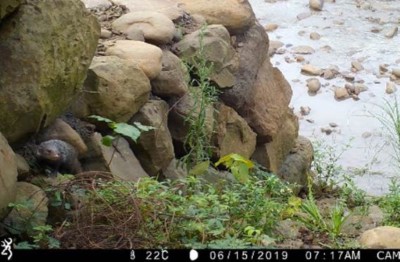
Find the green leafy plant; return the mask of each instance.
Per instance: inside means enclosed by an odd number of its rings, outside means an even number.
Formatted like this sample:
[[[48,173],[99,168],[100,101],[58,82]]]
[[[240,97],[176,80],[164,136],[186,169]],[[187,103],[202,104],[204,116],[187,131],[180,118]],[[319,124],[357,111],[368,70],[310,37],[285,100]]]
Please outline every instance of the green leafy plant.
[[[340,235],[342,227],[344,223],[348,217],[345,213],[345,206],[344,202],[340,201],[334,207],[330,212],[328,217],[323,216],[319,208],[312,192],[311,184],[309,179],[308,194],[307,199],[301,204],[300,209],[302,212],[297,215],[297,219],[310,229],[312,231],[321,232],[329,235],[335,242]]]
[[[289,190],[280,190],[286,188],[284,184],[278,185],[278,180],[273,179],[265,180],[253,176],[245,183],[233,182],[217,188],[203,180],[200,176],[190,176],[182,180],[160,182],[152,178],[141,179],[136,183],[121,181],[97,181],[93,183],[98,186],[90,194],[88,212],[85,216],[79,216],[78,221],[72,224],[69,229],[76,227],[76,231],[66,234],[79,240],[70,239],[75,246],[81,238],[80,234],[85,234],[84,239],[92,239],[83,243],[88,245],[98,239],[102,243],[96,243],[96,248],[105,243],[108,247],[123,243],[127,246],[131,245],[130,240],[134,239],[141,240],[134,246],[143,248],[166,247],[171,248],[194,247],[234,247],[265,246],[273,242],[272,232],[286,206]],[[102,229],[96,233],[95,229]]]
[[[392,145],[393,151],[393,157],[396,162],[398,168],[400,168],[400,104],[396,96],[394,96],[394,102],[389,101],[388,99],[384,99],[382,104],[376,105],[377,107],[381,109],[381,113],[371,113],[372,117],[376,118],[383,126],[384,130],[388,131],[388,142]]]
[[[384,212],[384,224],[387,225],[395,226],[399,227],[400,225],[400,186],[397,180],[393,179],[392,179],[390,184],[389,187],[389,193],[381,198],[378,203]]]
[[[336,186],[337,186],[339,181],[342,180],[343,170],[342,166],[338,163],[341,158],[343,154],[350,146],[351,141],[344,145],[338,152],[337,148],[322,141],[316,141],[313,143],[314,149],[314,159],[312,163],[312,169],[316,172],[320,188],[324,191],[333,191]]]
[[[227,155],[220,158],[215,164],[216,167],[222,164],[230,170],[234,176],[239,182],[244,183],[248,181],[249,177],[250,169],[254,167],[254,163],[248,159],[245,158],[238,154],[232,153]]]
[[[213,73],[214,67],[213,63],[208,61],[206,57],[204,43],[204,35],[207,27],[206,25],[201,28],[199,36],[199,48],[193,56],[185,59],[185,64],[194,77],[190,81],[189,85],[190,85],[189,91],[191,96],[194,100],[193,108],[186,117],[185,120],[188,126],[188,131],[184,143],[185,148],[187,152],[183,159],[189,169],[198,163],[209,160],[212,152],[212,146],[210,142],[211,138],[206,126],[211,125],[213,130],[213,123],[207,123],[207,118],[210,113],[210,108],[213,109],[213,104],[217,101],[219,92],[215,86],[210,81],[210,77]]]
[[[142,125],[142,124],[138,122],[134,122],[133,124],[122,123],[118,123],[106,118],[100,116],[92,115],[88,117],[91,118],[98,120],[97,121],[108,123],[106,124],[112,129],[115,134],[113,135],[108,135],[103,137],[102,142],[103,144],[107,146],[111,146],[113,142],[116,138],[116,135],[122,135],[127,137],[131,139],[135,142],[137,142],[137,141],[140,136],[142,132],[149,131],[154,129],[154,127]]]

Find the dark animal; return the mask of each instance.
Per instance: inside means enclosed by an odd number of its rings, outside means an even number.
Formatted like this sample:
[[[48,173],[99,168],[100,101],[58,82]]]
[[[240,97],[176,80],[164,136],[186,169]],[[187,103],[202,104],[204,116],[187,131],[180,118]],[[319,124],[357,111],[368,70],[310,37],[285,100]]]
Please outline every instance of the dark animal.
[[[43,164],[47,166],[52,169],[52,175],[55,175],[59,172],[65,173],[76,174],[82,172],[81,164],[78,159],[78,154],[75,148],[71,145],[61,140],[55,139],[45,141],[38,145],[36,152],[36,156],[40,164]]]

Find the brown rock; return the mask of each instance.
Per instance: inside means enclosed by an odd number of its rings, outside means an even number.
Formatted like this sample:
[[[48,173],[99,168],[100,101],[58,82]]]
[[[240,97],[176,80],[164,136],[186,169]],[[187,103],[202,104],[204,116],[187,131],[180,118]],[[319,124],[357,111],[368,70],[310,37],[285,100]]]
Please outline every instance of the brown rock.
[[[110,119],[117,122],[123,122],[128,120],[148,101],[151,88],[149,80],[142,70],[135,64],[127,60],[112,56],[94,57],[85,84],[85,89],[90,92],[85,92],[84,100],[91,114],[99,115]]]
[[[237,33],[242,32],[249,28],[252,24],[253,25],[256,19],[250,4],[247,0],[222,0],[218,1],[210,0],[197,1],[189,0],[178,0],[176,1],[183,4],[182,8],[191,14],[199,14],[203,16],[206,20],[208,24],[217,24],[225,26],[231,33]]]
[[[16,196],[16,192],[17,174],[18,176],[16,158],[14,153],[4,136],[0,132],[0,219],[6,215],[7,209],[8,204],[14,202]]]
[[[352,70],[357,71],[355,72],[359,71],[364,70],[364,68],[360,62],[358,61],[352,61],[351,64]]]
[[[281,167],[284,161],[295,144],[298,133],[299,126],[297,117],[287,108],[284,118],[280,127],[280,131],[276,135],[272,137],[271,142],[265,143],[261,142],[257,144],[256,150],[253,155],[252,158],[272,172],[277,173]]]
[[[117,40],[113,46],[107,48],[106,53],[109,56],[116,56],[123,59],[130,61],[130,63],[136,64],[146,75],[150,79],[154,79],[161,72],[161,68],[162,50],[156,46],[139,41],[127,40]]]
[[[278,25],[273,23],[271,23],[264,26],[265,31],[270,32],[275,31],[278,27]]]
[[[393,70],[392,68],[392,73],[396,78],[400,78],[400,68],[394,68]]]
[[[253,153],[255,149],[256,143],[256,135],[251,129],[243,118],[238,115],[233,109],[220,103],[217,107],[216,127],[214,132],[213,139],[215,147],[215,155],[217,159],[228,154],[233,153],[239,154],[249,159]]]
[[[323,7],[324,3],[324,0],[309,0],[309,4],[310,8],[317,11],[321,11]]]
[[[314,78],[309,78],[311,79],[307,79],[307,83],[308,91],[309,93],[313,94],[317,93],[320,89],[321,88],[321,84],[319,80],[320,79]]]
[[[383,226],[365,231],[360,237],[359,243],[365,248],[386,249],[400,249],[400,228],[389,226]]]
[[[308,75],[313,75],[317,76],[321,75],[322,71],[320,68],[309,64],[305,64],[307,65],[303,65],[301,69],[301,73]]]
[[[174,0],[145,0],[147,1],[139,0],[113,0],[112,2],[115,4],[124,6],[132,12],[144,12],[149,11],[162,13],[172,20],[176,20],[184,14],[184,10],[180,6],[178,2]]]
[[[346,88],[342,87],[339,87],[334,90],[335,99],[336,98],[338,100],[343,100],[350,97],[348,92]]]
[[[311,33],[310,34],[310,39],[313,40],[319,40],[321,38],[320,34],[316,33],[318,32],[313,32]]]
[[[387,94],[391,94],[397,91],[397,88],[395,83],[391,82],[387,82],[385,91]]]
[[[114,21],[112,24],[113,29],[127,34],[131,31],[138,31],[142,32],[144,37],[146,41],[151,42],[157,44],[165,44],[171,41],[175,33],[175,28],[174,24],[169,17],[159,12],[151,11],[134,11],[123,15]]]
[[[39,126],[46,126],[66,110],[69,105],[76,97],[85,79],[87,71],[96,49],[100,32],[100,27],[96,18],[87,11],[80,0],[69,0],[47,1],[26,0],[5,19],[1,20],[0,35],[0,121],[0,130],[11,144],[37,131]],[[2,0],[0,6],[0,16],[12,10],[17,1]],[[6,10],[1,8],[8,7],[9,3],[13,4]]]

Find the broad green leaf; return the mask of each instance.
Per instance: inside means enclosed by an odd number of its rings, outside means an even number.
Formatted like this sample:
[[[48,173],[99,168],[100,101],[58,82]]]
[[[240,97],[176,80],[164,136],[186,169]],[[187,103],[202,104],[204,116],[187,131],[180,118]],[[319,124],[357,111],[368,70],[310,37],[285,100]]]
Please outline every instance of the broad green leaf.
[[[245,164],[248,168],[252,168],[254,167],[254,163],[250,160],[238,154],[232,153],[233,154],[229,154],[230,158],[231,158],[236,162],[240,162]]]
[[[114,126],[114,132],[125,136],[130,138],[134,141],[137,142],[137,140],[139,137],[141,133],[139,129],[129,124],[125,123],[116,123]]]
[[[88,117],[91,118],[98,120],[96,121],[99,121],[109,123],[114,123],[114,121],[110,120],[110,119],[95,115],[92,115]]]
[[[235,153],[231,153],[220,158],[218,162],[215,163],[215,166],[217,166],[221,164],[225,165],[228,169],[229,168],[236,162],[240,162],[245,164],[248,168],[252,168],[254,167],[254,163],[250,160],[245,158],[240,155]]]
[[[133,123],[139,130],[144,131],[149,131],[155,129],[154,127],[150,126],[143,125],[139,122],[135,122]]]
[[[238,181],[241,183],[244,183],[248,181],[249,179],[248,171],[246,174],[246,169],[248,168],[244,165],[234,165],[231,167],[231,171],[233,175],[236,179]]]
[[[104,136],[102,139],[102,144],[109,147],[112,146],[113,140],[114,142],[115,137],[110,135],[106,135],[108,136]]]
[[[210,165],[210,161],[204,161],[197,164],[189,171],[189,175],[191,175],[195,176],[204,174],[206,172]]]
[[[215,164],[216,167],[220,165],[221,164],[222,164],[228,168],[229,168],[232,166],[233,162],[233,159],[229,156],[232,154],[228,154],[228,155],[221,157]]]

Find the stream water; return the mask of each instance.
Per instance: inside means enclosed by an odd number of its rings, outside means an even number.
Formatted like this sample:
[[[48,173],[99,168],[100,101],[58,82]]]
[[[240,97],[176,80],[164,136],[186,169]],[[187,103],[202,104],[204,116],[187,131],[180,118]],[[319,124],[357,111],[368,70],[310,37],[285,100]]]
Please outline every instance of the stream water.
[[[352,177],[358,187],[373,195],[379,195],[387,193],[391,178],[400,177],[400,173],[393,158],[394,151],[389,136],[389,132],[377,118],[385,115],[381,107],[387,101],[393,104],[400,91],[390,95],[385,92],[386,85],[390,78],[379,74],[379,65],[386,64],[387,69],[400,68],[400,34],[390,38],[385,37],[386,32],[400,23],[400,1],[385,1],[371,0],[367,1],[345,0],[338,0],[334,3],[326,2],[322,11],[310,11],[307,0],[278,0],[274,1],[262,0],[249,0],[257,17],[262,26],[273,22],[279,26],[276,30],[268,33],[270,40],[277,40],[284,43],[282,54],[275,54],[271,59],[272,64],[281,70],[291,85],[293,90],[291,105],[298,115],[301,106],[311,107],[310,115],[300,117],[300,133],[315,142],[334,149],[333,155],[342,155],[336,164],[344,168],[344,173]],[[340,72],[351,72],[351,62],[357,60],[365,69],[355,73],[355,82],[362,82],[368,87],[367,91],[360,93],[358,101],[351,99],[337,101],[334,97],[334,86],[344,87],[346,80],[340,76],[330,80],[319,77],[323,88],[315,95],[309,95],[305,80],[311,77],[300,74],[302,63],[294,62],[285,62],[295,58],[292,48],[301,45],[310,46],[316,51],[312,54],[302,55],[307,63],[323,68],[337,66]],[[311,40],[309,36],[311,32],[316,32],[322,36],[319,40]],[[329,135],[321,131],[321,128],[330,128],[333,132]],[[337,124],[335,128],[330,127],[330,123]],[[315,147],[323,153],[322,147]],[[326,159],[330,155],[325,151]]]

